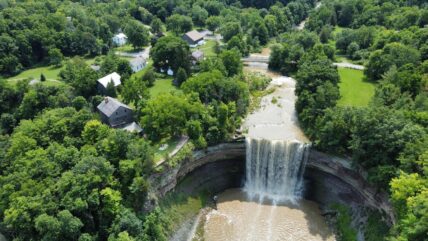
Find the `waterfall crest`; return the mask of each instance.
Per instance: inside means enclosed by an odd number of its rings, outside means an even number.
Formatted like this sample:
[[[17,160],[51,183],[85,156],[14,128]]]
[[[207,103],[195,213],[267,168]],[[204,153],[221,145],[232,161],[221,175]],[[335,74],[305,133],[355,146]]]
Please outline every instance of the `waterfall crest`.
[[[275,201],[291,200],[292,201],[299,199],[301,197],[303,186],[303,173],[310,144],[299,142],[300,141],[273,140],[246,138],[246,180],[245,189],[250,196],[262,198],[266,197]]]

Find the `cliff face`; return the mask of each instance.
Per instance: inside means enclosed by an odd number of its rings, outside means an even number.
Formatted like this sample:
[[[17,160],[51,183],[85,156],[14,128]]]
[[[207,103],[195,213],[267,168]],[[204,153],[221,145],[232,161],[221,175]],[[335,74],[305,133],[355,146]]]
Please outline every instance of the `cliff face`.
[[[166,165],[163,166],[164,170],[163,172],[155,174],[150,177],[150,181],[153,193],[156,198],[160,198],[170,191],[178,191],[188,193],[196,193],[202,190],[209,190],[214,193],[220,192],[228,188],[235,187],[239,187],[243,184],[245,168],[245,143],[242,141],[235,141],[237,142],[225,143],[210,147],[205,150],[195,151],[192,158],[182,161],[178,166],[171,168]],[[181,183],[184,185],[176,185]]]
[[[213,193],[217,193],[229,188],[242,186],[245,178],[245,141],[239,140],[234,142],[221,144],[207,148],[208,149],[194,152],[193,157],[182,162],[177,167],[171,168],[164,166],[165,171],[153,175],[150,179],[153,191],[152,196],[160,198],[170,191],[176,191],[190,194],[198,192],[202,190],[208,190]],[[351,166],[349,161],[319,152],[311,149],[305,171],[305,198],[315,201],[325,210],[333,203],[342,203],[352,207],[354,212],[358,213],[361,208],[375,209],[387,214],[388,222],[393,223],[394,219],[393,212],[385,194],[377,192],[375,188],[368,184],[364,177],[364,173],[356,171]]]
[[[340,158],[322,153],[315,150],[311,150],[305,171],[306,189],[306,198],[314,200],[322,206],[326,207],[333,203],[341,203],[354,208],[368,208],[377,210],[386,215],[389,223],[393,223],[395,219],[394,214],[386,193],[380,192],[366,181],[365,174],[362,170],[358,171],[353,168],[350,161],[345,159]]]

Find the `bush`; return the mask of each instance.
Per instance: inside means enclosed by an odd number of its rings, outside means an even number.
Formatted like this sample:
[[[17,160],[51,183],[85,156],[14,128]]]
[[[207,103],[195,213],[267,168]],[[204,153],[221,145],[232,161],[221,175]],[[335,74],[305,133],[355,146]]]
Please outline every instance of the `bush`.
[[[351,218],[350,210],[347,206],[340,204],[334,204],[333,203],[332,208],[337,211],[336,228],[337,231],[339,236],[338,239],[340,241],[357,241],[357,233],[355,229],[351,226],[352,216]]]

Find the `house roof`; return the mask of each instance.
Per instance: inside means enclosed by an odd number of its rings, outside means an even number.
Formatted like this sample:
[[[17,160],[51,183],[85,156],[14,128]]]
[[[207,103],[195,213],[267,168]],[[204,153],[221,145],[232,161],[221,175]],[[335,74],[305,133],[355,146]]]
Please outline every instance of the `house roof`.
[[[145,63],[146,61],[147,60],[143,57],[138,57],[134,58],[131,60],[129,62],[131,66],[138,66]]]
[[[102,84],[106,89],[109,82],[113,81],[115,87],[121,84],[121,77],[118,73],[114,72],[104,77],[97,80],[100,84]]]
[[[204,35],[203,35],[197,31],[196,30],[192,30],[192,31],[186,33],[185,35],[190,39],[193,41],[195,41],[195,42],[200,40],[204,38]]]
[[[204,55],[204,53],[202,51],[198,50],[192,52],[192,57],[196,59],[199,59],[203,57]]]
[[[127,109],[132,109],[130,107],[126,105],[114,98],[110,97],[105,97],[103,101],[97,106],[97,109],[104,114],[109,117],[120,107],[123,107]]]
[[[119,33],[115,35],[115,37],[120,38],[127,38],[127,36],[123,33]]]
[[[135,122],[133,122],[123,127],[122,129],[130,132],[135,132],[140,133],[143,129]]]

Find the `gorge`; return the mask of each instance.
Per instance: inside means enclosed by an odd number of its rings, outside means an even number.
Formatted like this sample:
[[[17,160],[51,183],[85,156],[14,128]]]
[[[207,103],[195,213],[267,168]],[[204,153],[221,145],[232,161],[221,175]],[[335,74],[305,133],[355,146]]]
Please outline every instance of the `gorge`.
[[[198,216],[190,230],[181,231],[182,235],[171,240],[200,240],[192,233],[198,225],[203,231],[203,240],[260,240],[266,237],[270,240],[335,240],[334,235],[329,228],[323,216],[336,215],[331,210],[332,204],[341,204],[350,207],[353,221],[352,225],[358,232],[358,237],[363,240],[365,224],[367,217],[367,210],[377,210],[381,213],[386,214],[387,222],[392,223],[394,219],[387,197],[368,184],[362,172],[352,166],[348,160],[321,153],[311,148],[307,139],[299,127],[294,108],[295,97],[294,92],[295,80],[266,71],[267,67],[260,63],[250,66],[249,71],[263,72],[273,77],[269,87],[275,90],[261,99],[260,108],[249,115],[243,125],[245,137],[242,136],[229,143],[225,143],[194,152],[192,157],[173,168],[164,167],[168,170],[153,176],[151,182],[156,193],[152,196],[161,197],[170,192],[192,195],[207,190],[213,195],[218,195],[217,208]]]

